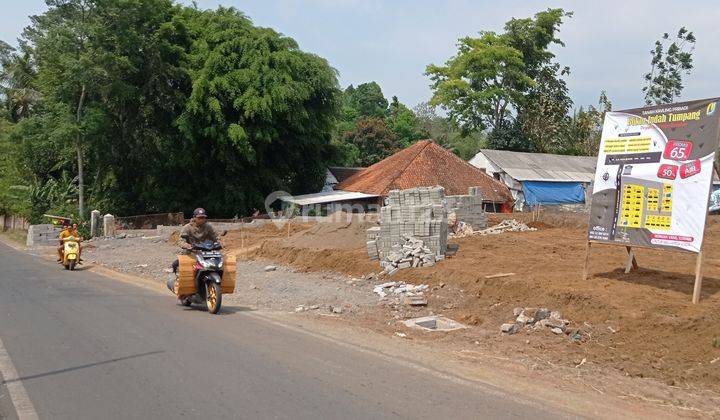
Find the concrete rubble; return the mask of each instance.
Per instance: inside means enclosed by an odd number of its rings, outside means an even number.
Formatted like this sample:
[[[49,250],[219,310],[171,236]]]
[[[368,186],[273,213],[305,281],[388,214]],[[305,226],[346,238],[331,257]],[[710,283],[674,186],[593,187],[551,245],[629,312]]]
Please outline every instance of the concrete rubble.
[[[549,330],[556,334],[570,334],[568,327],[570,321],[563,319],[561,313],[557,311],[551,311],[546,308],[526,308],[518,307],[513,310],[514,321],[508,322],[501,325],[501,333],[507,335],[514,334],[524,328],[530,330],[536,331],[541,330]]]
[[[402,304],[408,306],[428,306],[428,301],[424,293],[429,290],[429,286],[424,284],[418,285],[409,284],[402,282],[388,282],[374,286],[373,292],[379,296],[381,301],[388,302],[394,304]]]
[[[514,219],[507,219],[496,225],[486,229],[475,231],[474,234],[483,235],[487,235],[500,234],[506,232],[515,232],[536,231],[536,228],[530,227],[525,224]]]

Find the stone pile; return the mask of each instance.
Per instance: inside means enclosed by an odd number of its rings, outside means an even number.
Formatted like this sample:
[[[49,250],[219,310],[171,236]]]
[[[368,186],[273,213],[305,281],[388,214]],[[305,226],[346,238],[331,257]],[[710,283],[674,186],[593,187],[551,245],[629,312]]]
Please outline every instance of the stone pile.
[[[509,219],[503,221],[495,226],[475,232],[475,234],[484,235],[500,234],[506,232],[518,232],[531,231],[535,231],[538,229],[530,227],[525,224],[514,219]]]
[[[421,187],[404,190],[393,190],[388,193],[388,204],[380,209],[380,226],[368,229],[367,234],[367,251],[371,259],[378,259],[382,261],[391,253],[403,252],[403,248],[411,237],[422,242],[422,246],[430,250],[427,254],[438,256],[444,255],[447,247],[448,226],[447,221],[447,213],[444,206],[444,187]],[[393,263],[398,260],[392,259]]]
[[[383,270],[380,274],[392,275],[401,269],[429,266],[434,266],[436,261],[444,259],[444,255],[437,255],[420,239],[407,235],[404,236],[405,241],[402,245],[398,244],[394,244],[381,262],[381,266]]]
[[[515,320],[501,325],[501,332],[504,334],[513,334],[524,328],[535,330],[544,330],[548,329],[555,334],[563,334],[569,331],[567,327],[570,323],[570,321],[563,319],[561,313],[557,311],[551,311],[546,308],[523,308],[519,307],[514,309],[513,313]]]
[[[448,213],[454,213],[458,223],[464,223],[471,226],[473,230],[478,230],[487,227],[487,215],[483,207],[483,200],[479,187],[470,187],[468,190],[468,195],[445,196],[445,207]]]

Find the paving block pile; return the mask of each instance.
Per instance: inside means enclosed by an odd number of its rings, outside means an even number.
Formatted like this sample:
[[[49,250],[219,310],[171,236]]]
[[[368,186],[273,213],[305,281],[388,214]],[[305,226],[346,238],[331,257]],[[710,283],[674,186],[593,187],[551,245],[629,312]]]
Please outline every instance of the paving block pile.
[[[439,255],[426,246],[422,240],[412,236],[404,235],[405,242],[402,244],[394,244],[381,262],[381,266],[383,270],[380,274],[392,275],[401,269],[429,266],[434,266],[437,261],[444,259],[444,255]]]
[[[387,205],[380,209],[380,226],[368,229],[367,234],[367,250],[371,259],[387,261],[387,257],[391,256],[391,262],[395,263],[402,259],[409,258],[405,255],[409,250],[413,257],[419,257],[424,262],[426,255],[443,256],[446,250],[448,233],[447,214],[444,204],[444,187],[420,187],[404,190],[393,190],[389,192]],[[402,261],[404,267],[408,262],[413,266],[412,257],[410,261]],[[399,252],[403,254],[400,258],[396,258]],[[416,252],[417,247],[421,249]],[[412,250],[408,249],[412,245]]]
[[[468,195],[445,196],[445,207],[448,213],[455,213],[457,222],[463,222],[471,226],[475,231],[487,227],[488,222],[487,215],[483,208],[483,199],[479,187],[470,187],[468,190]]]

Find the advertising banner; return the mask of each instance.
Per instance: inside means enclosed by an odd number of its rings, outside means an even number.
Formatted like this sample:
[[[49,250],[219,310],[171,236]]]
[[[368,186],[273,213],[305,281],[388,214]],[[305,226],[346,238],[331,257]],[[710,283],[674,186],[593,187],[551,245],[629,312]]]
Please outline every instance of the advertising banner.
[[[716,151],[720,136],[720,112],[717,98],[627,110],[606,113],[604,122],[593,189],[588,240],[630,246],[638,246],[699,252],[702,244]]]

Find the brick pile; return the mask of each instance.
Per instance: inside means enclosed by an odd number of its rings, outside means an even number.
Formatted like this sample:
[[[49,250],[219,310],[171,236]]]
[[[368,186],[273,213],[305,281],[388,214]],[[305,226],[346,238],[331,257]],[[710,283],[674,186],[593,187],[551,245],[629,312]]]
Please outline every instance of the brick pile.
[[[380,213],[380,222],[381,226],[368,229],[367,234],[367,250],[371,259],[385,260],[391,253],[402,253],[404,258],[409,258],[403,255],[411,249],[404,249],[412,246],[412,252],[418,254],[418,244],[423,257],[430,255],[436,256],[444,256],[447,246],[448,227],[447,220],[447,213],[444,206],[444,189],[440,187],[420,187],[404,190],[391,190],[388,196],[388,205],[381,208]]]

